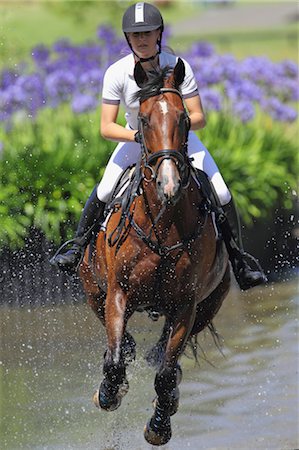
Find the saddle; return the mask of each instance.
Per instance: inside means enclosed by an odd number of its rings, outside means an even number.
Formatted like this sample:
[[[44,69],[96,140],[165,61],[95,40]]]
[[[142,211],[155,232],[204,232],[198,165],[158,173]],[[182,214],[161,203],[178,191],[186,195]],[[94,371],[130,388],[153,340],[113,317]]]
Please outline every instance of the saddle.
[[[111,196],[106,206],[104,215],[105,219],[101,226],[102,231],[106,229],[106,225],[112,213],[122,209],[122,214],[119,223],[114,231],[108,237],[109,245],[114,246],[119,241],[122,234],[125,234],[126,224],[126,220],[129,216],[132,219],[130,215],[130,208],[135,198],[141,194],[141,188],[142,176],[140,168],[140,161],[135,165],[129,166],[119,177],[112,191]],[[218,221],[220,223],[223,212],[219,202],[218,197],[207,175],[202,171],[195,168],[191,165],[191,169],[190,173],[197,184],[202,193],[203,199],[203,203],[208,211],[212,213],[213,221],[217,238],[222,235],[220,229],[217,225]]]

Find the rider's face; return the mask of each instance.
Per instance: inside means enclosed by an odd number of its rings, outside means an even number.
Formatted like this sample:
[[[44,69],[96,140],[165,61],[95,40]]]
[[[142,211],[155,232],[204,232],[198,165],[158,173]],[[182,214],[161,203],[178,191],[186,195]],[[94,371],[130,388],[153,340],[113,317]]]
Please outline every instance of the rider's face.
[[[142,32],[132,32],[127,34],[130,43],[135,53],[141,58],[147,58],[155,55],[157,42],[160,36],[160,30],[152,30],[154,31]]]

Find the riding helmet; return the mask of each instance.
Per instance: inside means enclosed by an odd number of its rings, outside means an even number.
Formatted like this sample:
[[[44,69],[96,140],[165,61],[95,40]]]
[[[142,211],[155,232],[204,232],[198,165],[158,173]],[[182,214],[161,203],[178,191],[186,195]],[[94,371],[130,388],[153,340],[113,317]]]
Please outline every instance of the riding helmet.
[[[143,2],[139,2],[129,7],[124,14],[122,24],[122,28],[124,33],[131,32],[143,32],[152,31],[161,28],[162,32],[164,28],[163,19],[160,12],[154,5],[147,3]]]

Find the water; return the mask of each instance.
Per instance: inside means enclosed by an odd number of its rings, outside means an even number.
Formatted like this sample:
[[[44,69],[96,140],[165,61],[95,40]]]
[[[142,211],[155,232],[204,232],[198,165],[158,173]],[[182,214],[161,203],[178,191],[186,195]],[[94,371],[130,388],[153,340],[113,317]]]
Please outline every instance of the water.
[[[143,440],[143,428],[152,411],[151,402],[154,396],[154,371],[144,362],[144,354],[158,337],[163,322],[153,323],[145,315],[136,313],[129,325],[137,342],[138,358],[128,371],[130,390],[118,411],[109,413],[97,410],[90,400],[101,379],[103,355],[106,339],[102,327],[87,305],[72,306],[1,308],[1,366],[0,402],[1,418],[0,449],[59,450],[71,449],[110,450],[144,450],[153,448]],[[299,448],[298,425],[298,321],[297,317],[298,297],[297,285],[293,282],[242,293],[233,288],[214,323],[224,340],[223,348],[224,358],[216,348],[208,331],[202,334],[198,342],[205,353],[200,360],[200,368],[188,357],[182,358],[183,378],[179,411],[172,419],[173,438],[163,449],[167,450],[198,449],[228,450],[232,449],[245,450],[269,449],[290,450]]]

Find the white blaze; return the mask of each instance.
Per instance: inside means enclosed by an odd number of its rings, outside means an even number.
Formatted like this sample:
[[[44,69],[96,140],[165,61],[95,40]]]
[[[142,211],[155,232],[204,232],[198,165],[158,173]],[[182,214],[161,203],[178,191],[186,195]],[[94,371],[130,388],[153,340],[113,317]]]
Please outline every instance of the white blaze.
[[[161,107],[162,112],[165,116],[168,112],[168,106],[166,101],[164,100],[163,100],[159,102]]]

